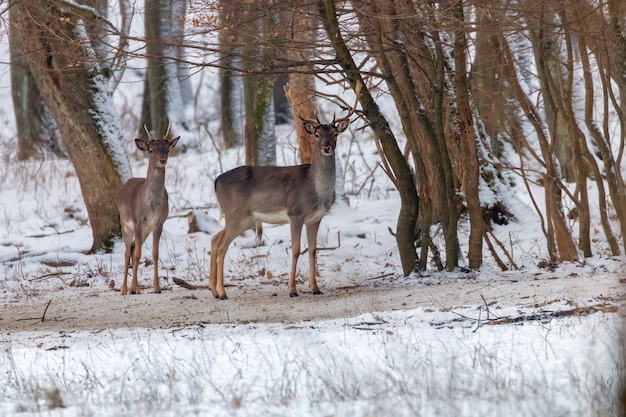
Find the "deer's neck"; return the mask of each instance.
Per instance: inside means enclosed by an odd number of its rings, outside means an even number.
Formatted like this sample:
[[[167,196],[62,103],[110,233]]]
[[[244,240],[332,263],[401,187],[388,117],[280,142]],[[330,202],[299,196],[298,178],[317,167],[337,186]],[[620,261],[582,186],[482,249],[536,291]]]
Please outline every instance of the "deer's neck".
[[[158,193],[164,190],[165,174],[165,168],[163,167],[149,166],[148,170],[145,184],[144,184],[146,192],[151,194],[154,193]]]
[[[322,199],[332,200],[330,204],[334,203],[336,177],[335,164],[335,155],[326,156],[322,155],[317,151],[310,167],[312,176],[314,188],[318,196]]]

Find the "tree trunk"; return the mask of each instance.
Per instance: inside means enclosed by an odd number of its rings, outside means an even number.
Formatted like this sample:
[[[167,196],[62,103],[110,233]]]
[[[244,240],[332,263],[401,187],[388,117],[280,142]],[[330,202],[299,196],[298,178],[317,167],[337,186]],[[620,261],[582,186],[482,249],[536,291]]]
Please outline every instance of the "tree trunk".
[[[447,126],[452,124],[448,116],[451,112],[447,90],[446,73],[451,64],[448,60],[449,54],[444,54],[441,36],[436,30],[442,17],[430,9],[417,6],[408,2],[366,1],[356,3],[357,17],[384,79],[388,85],[398,111],[407,140],[414,158],[421,208],[420,234],[426,245],[422,244],[421,265],[425,264],[426,250],[430,245],[430,222],[441,223],[445,243],[446,267],[450,270],[457,268],[461,252],[457,232],[461,201],[457,192],[460,181],[456,177],[450,151],[455,145],[455,138]]]
[[[289,73],[289,86],[292,102],[299,153],[301,164],[311,164],[314,145],[311,135],[306,132],[303,125],[300,121],[299,117],[310,120],[316,120],[318,116],[316,108],[315,87],[314,75],[305,72],[311,68],[304,66],[294,68],[301,71]],[[293,27],[291,31],[292,37],[290,41],[291,46],[286,53],[291,61],[298,63],[309,62],[313,57],[313,51],[311,47],[316,41],[315,9],[313,3],[304,3],[297,6],[291,17]]]
[[[177,2],[173,0],[145,0],[145,26],[147,73],[146,72],[147,86],[144,92],[144,101],[143,110],[150,114],[142,114],[142,120],[155,137],[163,138],[169,130],[169,137],[175,136],[175,130],[180,126],[185,127],[183,98],[181,93],[179,59],[182,53],[183,26],[186,2]],[[142,126],[139,130],[142,137],[145,133]]]
[[[224,148],[229,149],[244,143],[244,132],[243,87],[243,81],[241,76],[234,73],[233,68],[241,68],[241,48],[236,45],[241,42],[237,23],[235,7],[236,3],[230,0],[220,0],[219,16],[222,29],[219,35],[219,58],[220,66],[219,71],[220,81],[219,92],[221,104],[221,125]]]
[[[577,18],[575,21],[580,25],[577,35],[578,41],[578,52],[580,55],[585,87],[585,95],[584,112],[585,124],[593,139],[594,143],[599,144],[601,148],[605,149],[609,148],[606,144],[606,139],[594,119],[594,104],[595,100],[594,85],[588,51],[587,39],[590,35],[589,32],[589,26],[584,24],[585,21],[581,10],[577,10],[576,14]],[[598,189],[598,205],[602,227],[610,247],[612,255],[616,256],[622,254],[616,238],[611,228],[607,212],[607,198],[604,183],[604,179],[594,156],[589,149],[585,141],[581,145],[582,156],[589,164]],[[610,158],[608,165],[612,170],[613,156],[611,153],[602,152],[604,158]],[[611,174],[607,181],[614,181],[615,176]],[[602,47],[595,51],[602,51]],[[600,62],[605,59],[599,59]],[[604,95],[608,93],[605,90]]]
[[[243,83],[245,122],[244,126],[245,134],[246,163],[250,165],[276,165],[276,149],[275,122],[273,102],[273,87],[274,77],[258,74],[261,69],[270,65],[272,57],[266,45],[255,44],[252,39],[269,39],[273,34],[273,23],[268,19],[252,18],[240,27],[244,37],[243,58],[242,56],[243,69],[248,75],[244,76]],[[255,3],[246,4],[247,16],[263,15],[263,11],[258,9],[259,5]]]
[[[334,0],[318,0],[318,9],[322,23],[334,48],[338,62],[353,88],[359,83],[361,87],[359,99],[363,112],[375,134],[392,169],[396,178],[401,199],[401,206],[395,235],[404,275],[408,275],[417,269],[417,256],[415,248],[415,229],[418,213],[418,198],[412,173],[399,147],[390,127],[363,81],[354,60],[343,39],[338,24]]]
[[[11,13],[9,17],[10,50],[11,62],[10,66],[11,72],[11,88],[18,140],[18,160],[25,160],[35,157],[44,157],[48,152],[58,156],[64,156],[64,154],[55,123],[50,112],[42,97],[25,59],[21,52],[23,47],[20,37],[16,33],[14,26],[15,14]]]
[[[22,41],[23,50],[40,52],[23,54],[39,88],[55,119],[78,178],[93,233],[92,251],[108,246],[114,236],[120,233],[119,214],[117,208],[117,198],[123,180],[129,176],[130,170],[125,155],[120,152],[122,139],[120,133],[119,118],[115,112],[106,88],[106,84],[97,64],[91,61],[93,51],[89,51],[88,40],[81,22],[86,17],[81,9],[76,9],[69,3],[59,3],[46,0],[22,0],[14,2],[11,6],[16,32]]]
[[[470,269],[479,269],[482,263],[482,246],[484,230],[483,217],[479,193],[479,186],[480,172],[474,124],[474,116],[470,104],[467,77],[467,68],[466,55],[468,51],[467,41],[465,37],[465,26],[463,4],[459,2],[454,8],[453,13],[455,17],[455,41],[453,55],[455,59],[455,88],[457,99],[459,139],[461,145],[463,166],[462,179],[462,184],[470,220],[470,233],[468,245],[468,260]]]
[[[147,70],[146,75],[146,85],[147,89],[144,92],[144,104],[143,108],[149,111],[149,115],[143,115],[142,120],[152,136],[161,138],[165,133],[169,124],[167,112],[166,80],[165,67],[163,60],[164,39],[163,38],[164,28],[162,26],[162,16],[166,11],[162,0],[146,0],[144,9],[145,23],[146,53]],[[140,127],[140,131],[145,129]],[[146,133],[141,132],[142,136]]]

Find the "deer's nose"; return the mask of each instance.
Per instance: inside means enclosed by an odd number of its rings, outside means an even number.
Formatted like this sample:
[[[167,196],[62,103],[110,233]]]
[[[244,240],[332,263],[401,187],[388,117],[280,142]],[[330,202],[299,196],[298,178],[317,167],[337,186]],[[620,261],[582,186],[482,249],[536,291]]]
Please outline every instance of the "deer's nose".
[[[325,155],[330,155],[333,151],[333,150],[332,146],[328,145],[326,145],[322,147],[322,150]]]

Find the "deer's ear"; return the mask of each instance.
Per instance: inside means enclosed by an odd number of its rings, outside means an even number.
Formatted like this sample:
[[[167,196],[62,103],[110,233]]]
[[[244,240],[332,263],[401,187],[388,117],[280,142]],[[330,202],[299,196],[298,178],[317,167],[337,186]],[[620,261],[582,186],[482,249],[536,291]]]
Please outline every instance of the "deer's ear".
[[[176,145],[180,138],[180,136],[173,139],[169,140],[169,147],[170,149],[174,147]]]
[[[344,119],[338,121],[335,127],[336,128],[338,133],[340,133],[346,130],[350,123],[350,120],[348,119]]]
[[[316,126],[312,122],[308,121],[303,121],[303,125],[306,132],[313,135],[315,134]]]
[[[149,143],[143,139],[139,138],[136,138],[135,141],[136,147],[143,151],[148,151],[149,147]]]

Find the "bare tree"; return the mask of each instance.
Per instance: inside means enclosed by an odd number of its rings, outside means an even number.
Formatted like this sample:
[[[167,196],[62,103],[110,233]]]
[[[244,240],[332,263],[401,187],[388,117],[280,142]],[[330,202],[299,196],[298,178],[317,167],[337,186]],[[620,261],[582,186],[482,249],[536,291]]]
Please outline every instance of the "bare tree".
[[[125,178],[130,176],[130,170],[121,144],[123,140],[118,117],[111,102],[100,66],[93,59],[93,50],[84,25],[85,20],[102,18],[91,9],[77,6],[73,3],[44,0],[22,0],[11,3],[15,33],[22,41],[22,54],[44,99],[49,106],[78,177],[93,233],[92,251],[111,244],[111,239],[120,232],[119,215],[116,205],[117,195]]]

